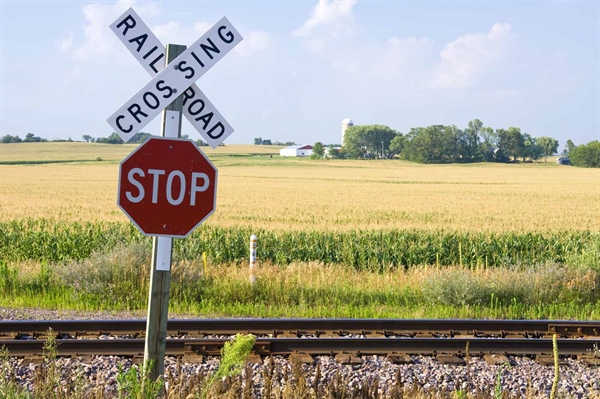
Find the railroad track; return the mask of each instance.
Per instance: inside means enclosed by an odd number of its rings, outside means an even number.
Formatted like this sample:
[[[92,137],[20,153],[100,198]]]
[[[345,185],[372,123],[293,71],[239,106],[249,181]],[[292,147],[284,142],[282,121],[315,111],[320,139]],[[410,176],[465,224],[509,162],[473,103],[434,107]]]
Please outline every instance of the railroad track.
[[[358,334],[368,337],[459,337],[463,336],[513,338],[550,338],[555,334],[563,338],[594,337],[600,339],[600,322],[578,321],[522,320],[413,319],[226,319],[173,319],[168,321],[167,336],[174,337],[202,338],[214,335],[232,335],[238,333],[251,333],[258,336],[267,335],[282,338],[289,338],[311,335],[323,338],[330,338]],[[0,321],[0,340],[31,338],[37,339],[47,337],[50,328],[55,338],[93,338],[105,335],[128,336],[135,338],[144,338],[147,320],[64,320]]]
[[[560,355],[581,358],[593,358],[594,348],[600,348],[600,322],[499,320],[414,320],[392,319],[195,319],[191,320],[172,320],[168,321],[166,354],[197,360],[204,356],[218,355],[228,336],[238,333],[252,333],[258,337],[253,350],[255,356],[302,354],[313,355],[359,356],[376,354],[400,357],[411,354],[428,355],[472,355],[524,355],[547,356],[552,355],[552,335],[557,334]],[[48,321],[0,321],[0,347],[4,345],[12,356],[34,358],[42,356],[44,341],[51,335],[57,340],[59,356],[117,355],[138,358],[143,355],[144,347],[145,320],[52,320]]]

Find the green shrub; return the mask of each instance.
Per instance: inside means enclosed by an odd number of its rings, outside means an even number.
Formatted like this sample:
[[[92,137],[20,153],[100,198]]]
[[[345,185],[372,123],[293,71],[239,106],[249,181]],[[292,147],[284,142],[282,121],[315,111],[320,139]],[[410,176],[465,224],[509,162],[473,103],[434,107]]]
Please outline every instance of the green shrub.
[[[137,241],[129,245],[120,244],[108,252],[94,252],[89,258],[78,261],[65,262],[57,265],[53,270],[58,281],[72,290],[75,301],[79,301],[86,297],[110,298],[114,301],[127,304],[126,308],[136,308],[145,303],[148,290],[151,255],[151,251],[145,246]]]
[[[595,140],[585,145],[580,145],[576,147],[569,152],[569,156],[571,161],[571,164],[575,166],[586,167],[591,167],[600,168],[600,141]]]

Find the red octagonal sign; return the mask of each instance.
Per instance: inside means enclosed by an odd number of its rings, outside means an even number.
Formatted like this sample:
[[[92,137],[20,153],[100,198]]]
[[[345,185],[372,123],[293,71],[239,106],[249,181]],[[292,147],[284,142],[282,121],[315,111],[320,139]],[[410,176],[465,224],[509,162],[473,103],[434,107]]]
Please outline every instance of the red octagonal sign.
[[[120,163],[117,205],[145,235],[172,237],[186,237],[215,210],[216,200],[217,170],[192,140],[151,137],[142,144]]]

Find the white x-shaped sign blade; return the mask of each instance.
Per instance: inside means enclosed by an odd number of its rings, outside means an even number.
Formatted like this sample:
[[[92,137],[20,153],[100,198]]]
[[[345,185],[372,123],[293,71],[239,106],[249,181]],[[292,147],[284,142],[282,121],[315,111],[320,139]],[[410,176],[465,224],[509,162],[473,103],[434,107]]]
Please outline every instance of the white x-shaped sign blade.
[[[201,76],[242,40],[241,36],[225,17],[166,67],[164,62],[166,54],[165,48],[131,7],[110,26],[113,31],[142,65],[154,78],[141,90],[110,117],[107,121],[126,143],[130,139],[183,92],[183,113],[211,147],[215,148],[233,133],[233,129],[202,92],[193,82]]]

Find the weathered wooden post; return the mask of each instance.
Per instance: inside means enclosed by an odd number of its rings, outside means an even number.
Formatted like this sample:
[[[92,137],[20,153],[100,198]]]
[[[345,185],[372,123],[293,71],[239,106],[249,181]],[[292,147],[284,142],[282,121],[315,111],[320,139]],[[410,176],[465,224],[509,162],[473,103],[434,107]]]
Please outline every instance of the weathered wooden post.
[[[144,365],[152,364],[148,375],[152,381],[164,375],[164,364],[170,291],[172,255],[172,247],[173,237],[153,237],[153,253],[151,265],[150,287],[149,291],[147,327],[146,331],[144,357]],[[161,137],[177,138],[181,137],[181,115],[183,99],[181,94],[175,101],[166,107],[162,114]],[[167,44],[166,49],[166,64],[170,63],[185,50],[187,46]]]

